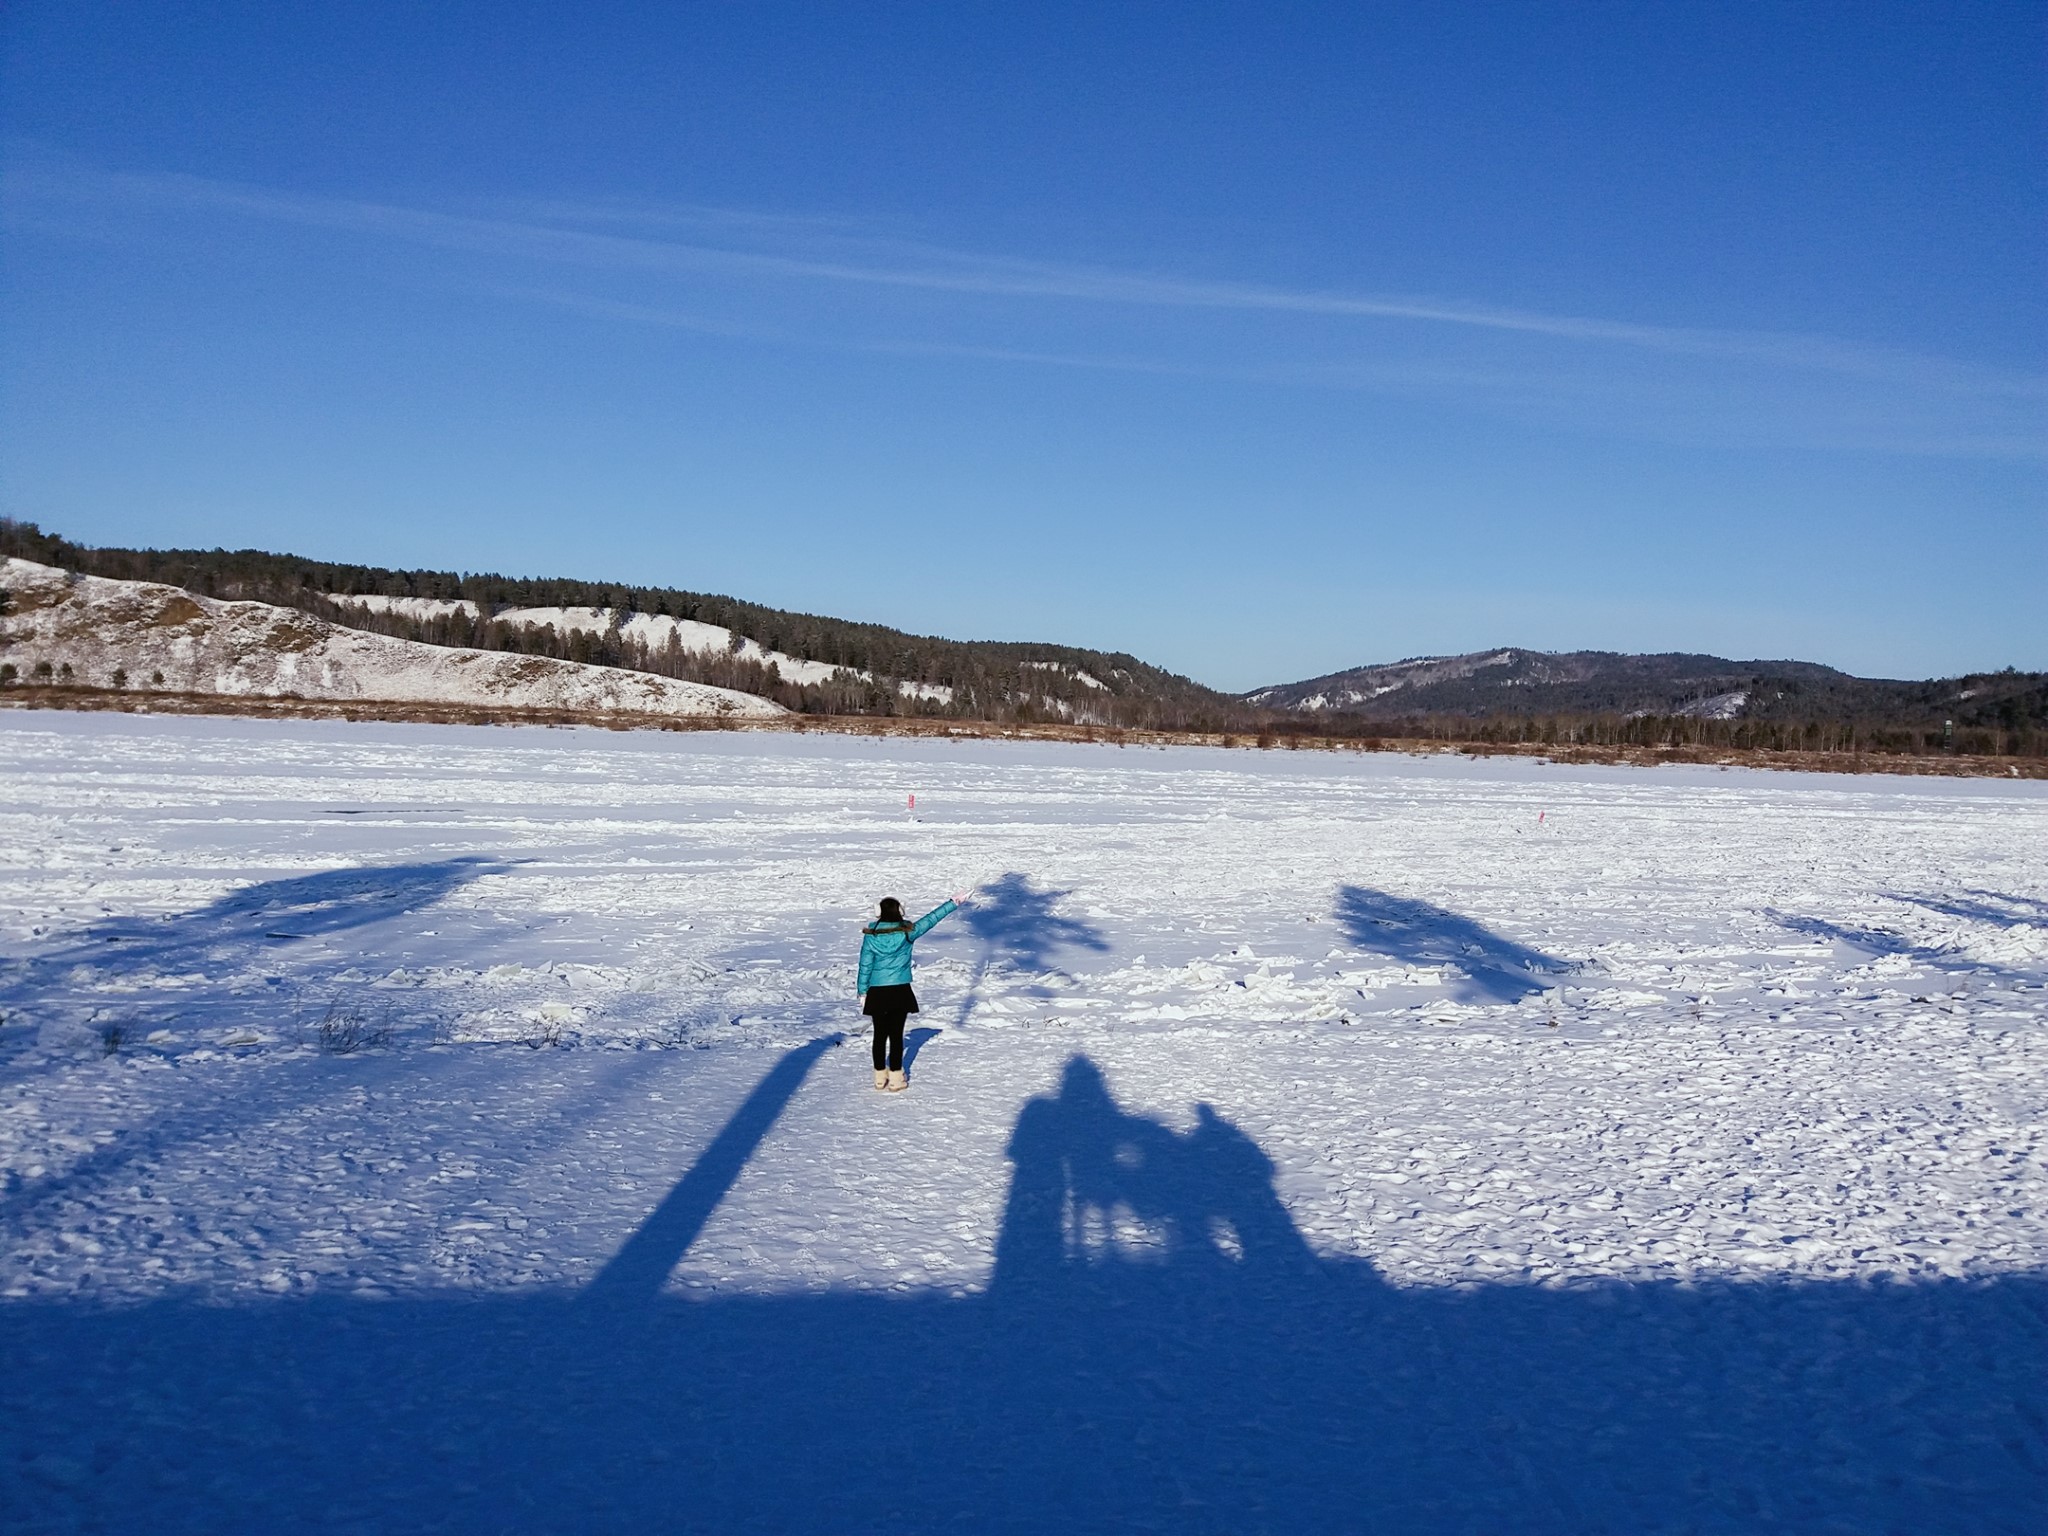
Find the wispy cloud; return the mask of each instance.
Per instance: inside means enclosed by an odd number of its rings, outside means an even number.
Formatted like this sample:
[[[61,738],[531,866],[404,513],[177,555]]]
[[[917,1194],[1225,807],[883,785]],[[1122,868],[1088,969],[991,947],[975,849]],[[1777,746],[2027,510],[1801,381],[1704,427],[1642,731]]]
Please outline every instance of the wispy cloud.
[[[816,333],[757,323],[736,323],[694,311],[608,299],[572,292],[539,288],[501,287],[493,290],[504,297],[530,301],[597,318],[716,336],[792,346],[817,347],[879,355],[959,358],[1030,365],[1187,378],[1229,379],[1244,382],[1337,383],[1329,378],[1311,378],[1298,369],[1206,367],[1135,356],[978,345],[944,341],[860,338],[821,338]]]
[[[1781,373],[1856,380],[1956,402],[1981,401],[1996,413],[2037,413],[2048,404],[2048,380],[2038,375],[1805,334],[1661,325],[1416,297],[1301,288],[973,252],[877,236],[850,222],[711,208],[652,208],[615,204],[540,202],[462,212],[251,186],[184,174],[111,172],[37,157],[15,157],[6,179],[7,202],[17,206],[64,202],[142,206],[230,215],[411,245],[595,271],[745,279],[1131,308],[1305,316],[1550,340],[1590,348],[1703,359]],[[858,349],[1178,374],[1307,379],[1311,370],[1212,369],[1131,357],[1089,357],[1062,350],[976,346],[947,341],[860,341]],[[647,305],[531,288],[527,296],[620,320],[758,337],[759,328]],[[2038,449],[2026,432],[1992,431],[1976,445],[2000,453]],[[1386,383],[1388,369],[1320,369],[1322,382]]]

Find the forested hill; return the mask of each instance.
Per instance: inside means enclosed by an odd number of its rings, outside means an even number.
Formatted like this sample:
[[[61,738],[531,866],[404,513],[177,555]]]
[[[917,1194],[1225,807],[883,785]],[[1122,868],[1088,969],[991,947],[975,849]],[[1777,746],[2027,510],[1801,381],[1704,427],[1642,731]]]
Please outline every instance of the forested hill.
[[[1258,713],[1243,701],[1123,654],[1043,643],[964,641],[913,635],[887,627],[781,610],[722,595],[627,583],[388,568],[321,561],[258,550],[149,550],[82,546],[22,521],[0,519],[0,553],[97,576],[171,584],[210,597],[253,600],[294,607],[334,621],[405,638],[634,668],[763,694],[794,709],[816,713],[921,714],[998,721],[1058,720],[1146,728],[1206,730],[1244,726]],[[495,622],[507,610],[591,609],[662,616],[730,630],[735,638],[730,653],[636,647],[616,624],[587,631],[546,624]],[[336,598],[435,599],[407,610],[369,611]],[[845,671],[796,682],[775,662],[791,658]],[[755,643],[744,653],[738,637]]]
[[[1254,732],[1260,743],[1310,736],[1858,751],[2042,755],[2048,748],[2048,674],[2011,671],[1927,681],[1864,679],[1807,661],[1740,661],[1694,654],[1547,653],[1514,648],[1361,667],[1232,697],[1126,655],[1047,643],[959,641],[773,608],[722,595],[623,583],[381,568],[251,550],[145,550],[83,547],[24,522],[0,519],[0,553],[91,575],[172,585],[207,597],[263,601],[396,638],[591,663],[750,692],[806,714],[909,715],[1002,723],[1052,722],[1179,731]]]
[[[1951,679],[1918,681],[1860,678],[1823,665],[1793,660],[1738,660],[1699,654],[1552,653],[1507,649],[1359,667],[1309,680],[1254,690],[1244,698],[1259,707],[1322,719],[1393,723],[1422,720],[1586,716],[1764,722],[1830,721],[1895,726],[2037,730],[2048,721],[2048,675],[2007,670]]]

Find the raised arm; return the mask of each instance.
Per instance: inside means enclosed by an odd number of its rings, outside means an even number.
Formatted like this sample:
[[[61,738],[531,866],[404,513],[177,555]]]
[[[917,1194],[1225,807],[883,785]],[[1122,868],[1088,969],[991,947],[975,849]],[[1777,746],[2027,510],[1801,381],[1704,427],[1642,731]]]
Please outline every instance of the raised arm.
[[[957,909],[958,905],[956,901],[948,899],[916,922],[911,928],[908,937],[912,942],[921,937],[932,927],[945,917]]]

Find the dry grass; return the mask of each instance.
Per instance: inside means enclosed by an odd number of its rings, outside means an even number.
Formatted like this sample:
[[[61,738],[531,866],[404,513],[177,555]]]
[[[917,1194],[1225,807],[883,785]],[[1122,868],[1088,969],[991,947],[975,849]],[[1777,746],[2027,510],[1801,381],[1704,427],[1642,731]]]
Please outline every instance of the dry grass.
[[[1425,755],[1514,756],[1568,763],[1649,767],[1682,764],[1839,773],[2048,779],[2048,758],[1747,750],[1699,746],[1667,747],[1469,743],[1386,737],[1332,737],[1264,732],[1248,740],[1240,733],[1169,732],[1059,723],[1007,724],[922,717],[800,716],[760,719],[538,709],[422,702],[237,697],[135,689],[19,685],[0,692],[0,708],[98,710],[138,713],[454,724],[589,726],[614,730],[828,732],[875,737],[1079,742],[1123,746],[1195,745],[1246,751],[1394,752]]]
[[[321,1052],[334,1055],[350,1055],[362,1050],[381,1048],[392,1041],[394,1030],[387,1016],[370,1012],[358,1006],[337,1002],[329,1007],[316,1026],[315,1037]]]

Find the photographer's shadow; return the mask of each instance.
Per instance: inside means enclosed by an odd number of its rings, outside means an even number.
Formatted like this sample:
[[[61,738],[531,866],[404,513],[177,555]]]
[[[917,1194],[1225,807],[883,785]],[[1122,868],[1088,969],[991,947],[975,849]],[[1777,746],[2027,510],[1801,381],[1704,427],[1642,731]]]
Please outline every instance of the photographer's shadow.
[[[1112,1282],[1129,1270],[1145,1281],[1204,1286],[1226,1277],[1274,1276],[1296,1281],[1313,1274],[1318,1264],[1274,1190],[1272,1163],[1254,1141],[1204,1103],[1197,1106],[1197,1123],[1185,1133],[1120,1108],[1096,1064],[1079,1054],[1066,1063],[1058,1095],[1029,1100],[1017,1119],[1009,1145],[1014,1175],[997,1246],[992,1295],[997,1300],[1056,1296],[1071,1286]]]
[[[778,1292],[756,1283],[694,1300],[669,1282],[834,1042],[823,1037],[782,1056],[582,1296],[445,1293],[367,1300],[337,1293],[226,1306],[197,1294],[113,1307],[78,1298],[0,1302],[0,1508],[23,1529],[218,1530],[1215,1531],[1509,1531],[1574,1536],[1590,1532],[1822,1530],[1967,1534],[2037,1528],[2048,1482],[2035,1415],[2048,1302],[2037,1274],[1891,1284],[1700,1277],[1651,1283],[1387,1285],[1370,1263],[1312,1249],[1281,1198],[1266,1151],[1210,1107],[1181,1129],[1120,1106],[1094,1062],[1073,1057],[1054,1091],[1023,1106],[1006,1147],[1014,1169],[985,1294],[912,1286]],[[862,1213],[879,1255],[902,1259],[930,1240],[884,1203]],[[784,1199],[793,1225],[810,1209],[801,1181],[756,1187],[755,1219]],[[1377,1252],[1400,1251],[1405,1218],[1370,1236]],[[1353,1232],[1325,1205],[1316,1230]]]

